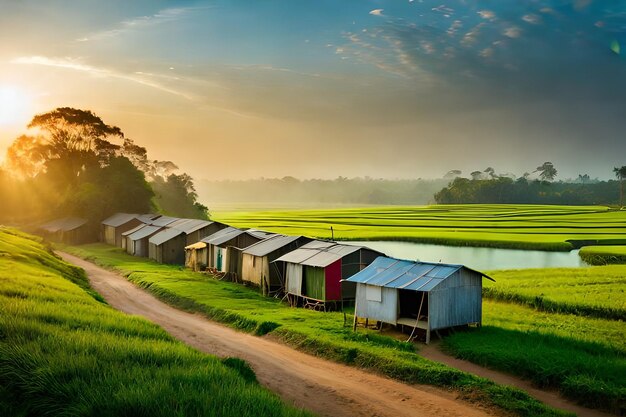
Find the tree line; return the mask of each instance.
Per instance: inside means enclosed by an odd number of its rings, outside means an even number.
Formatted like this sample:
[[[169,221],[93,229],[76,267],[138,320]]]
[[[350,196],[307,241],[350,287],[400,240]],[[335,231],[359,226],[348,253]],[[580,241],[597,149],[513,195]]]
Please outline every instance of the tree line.
[[[460,171],[454,170],[447,173],[448,178],[454,177],[449,184],[434,195],[435,201],[439,204],[470,204],[474,203],[497,204],[554,204],[577,205],[619,205],[623,208],[624,196],[624,184],[626,180],[626,166],[616,167],[612,170],[617,180],[600,181],[591,179],[588,174],[580,174],[576,179],[567,181],[554,181],[558,171],[551,162],[546,162],[532,172],[538,174],[536,178],[531,178],[531,173],[526,173],[517,179],[512,174],[500,175],[496,174],[494,169],[490,167],[482,171],[472,171],[469,178],[462,177]]]
[[[150,160],[146,149],[125,136],[119,127],[106,124],[102,119],[90,111],[64,107],[34,117],[28,126],[37,133],[19,136],[7,150],[5,161],[0,170],[0,193],[3,205],[0,209],[0,222],[34,222],[55,217],[77,216],[98,222],[116,212],[144,213],[159,212],[175,216],[198,218],[208,218],[208,208],[198,202],[193,179],[185,173],[177,174],[178,167],[170,161]]]

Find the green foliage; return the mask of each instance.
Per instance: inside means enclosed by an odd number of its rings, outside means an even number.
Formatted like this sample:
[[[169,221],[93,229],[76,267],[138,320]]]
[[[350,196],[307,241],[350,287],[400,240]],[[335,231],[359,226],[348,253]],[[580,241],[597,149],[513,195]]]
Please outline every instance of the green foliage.
[[[356,333],[351,330],[351,315],[345,325],[343,314],[335,312],[325,313],[304,309],[295,309],[274,299],[268,298],[249,288],[236,284],[217,280],[202,274],[129,256],[119,249],[100,244],[69,248],[76,255],[88,258],[103,266],[114,269],[167,302],[181,308],[202,313],[211,318],[247,332],[257,332],[271,323],[278,326],[270,333],[293,347],[331,360],[372,370],[405,382],[436,385],[459,390],[463,396],[496,405],[517,415],[525,416],[558,415],[562,414],[546,407],[519,390],[501,387],[484,379],[424,359],[416,354],[414,345],[400,341],[375,331],[359,329]],[[535,325],[530,319],[527,324]]]
[[[591,265],[626,264],[626,246],[585,246],[579,251],[579,255],[583,261]]]
[[[188,416],[192,415],[235,416],[303,416],[308,414],[284,405],[278,397],[256,384],[254,374],[244,362],[236,359],[221,360],[194,350],[174,340],[159,327],[143,319],[118,312],[95,300],[84,291],[88,284],[82,271],[61,261],[48,252],[39,240],[9,229],[0,229],[0,415],[15,416],[53,415],[112,416]]]
[[[543,311],[565,313],[584,316],[626,321],[626,266],[607,266],[606,267],[531,269],[499,271],[489,273],[497,282],[485,281],[483,291],[485,297],[497,300],[523,304]]]
[[[477,175],[471,179],[463,178],[456,178],[445,187],[434,194],[435,201],[439,204],[554,204],[577,205],[593,205],[600,204],[613,205],[619,202],[618,188],[615,181],[600,181],[592,183],[583,182],[551,182],[536,180],[530,181],[523,177],[516,180],[506,177],[485,178]]]
[[[251,227],[294,235],[299,234],[320,238],[331,238],[330,226],[333,226],[335,238],[345,240],[401,240],[461,246],[480,246],[525,249],[568,251],[579,241],[593,242],[610,240],[626,242],[626,211],[611,211],[608,207],[596,206],[494,205],[477,205],[407,206],[306,210],[283,210],[252,212],[218,212],[213,214],[213,219],[238,227]]]
[[[179,175],[171,174],[165,178],[161,177],[155,177],[151,184],[156,194],[156,204],[164,214],[181,217],[189,218],[208,219],[208,208],[197,201],[197,195],[192,178],[186,174]]]

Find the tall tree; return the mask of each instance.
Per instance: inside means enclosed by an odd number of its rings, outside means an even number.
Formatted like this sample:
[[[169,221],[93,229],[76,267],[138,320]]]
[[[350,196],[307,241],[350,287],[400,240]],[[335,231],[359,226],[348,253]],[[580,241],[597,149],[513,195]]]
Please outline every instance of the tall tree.
[[[539,172],[539,174],[540,178],[544,181],[553,181],[557,175],[557,171],[552,162],[544,162],[541,166],[537,167],[535,171],[533,172]]]
[[[614,167],[613,171],[615,175],[619,182],[620,192],[620,207],[623,207],[624,195],[624,180],[626,180],[626,166],[625,166],[618,167]]]

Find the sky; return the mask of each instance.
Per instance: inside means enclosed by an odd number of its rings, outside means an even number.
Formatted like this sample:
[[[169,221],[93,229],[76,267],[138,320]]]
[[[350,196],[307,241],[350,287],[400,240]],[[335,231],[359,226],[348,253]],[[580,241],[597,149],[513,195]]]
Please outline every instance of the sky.
[[[608,179],[614,166],[626,165],[626,0],[341,0],[302,0],[128,1],[0,0],[0,155],[24,131],[32,115],[65,106],[92,110],[109,124],[120,126],[126,135],[147,148],[152,159],[171,160],[197,179],[239,179],[269,177],[325,178],[363,176],[393,178],[435,178],[455,168],[467,174],[493,166],[498,173],[528,173],[547,160],[555,163],[560,179],[585,174]]]

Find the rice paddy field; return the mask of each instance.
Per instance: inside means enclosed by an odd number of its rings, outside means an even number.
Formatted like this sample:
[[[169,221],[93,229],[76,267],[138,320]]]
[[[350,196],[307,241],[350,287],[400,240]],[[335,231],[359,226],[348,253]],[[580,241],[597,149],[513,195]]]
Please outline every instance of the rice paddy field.
[[[305,416],[310,414],[285,405],[277,396],[261,387],[250,375],[250,370],[244,362],[233,358],[223,361],[196,351],[176,341],[159,327],[145,320],[120,313],[102,303],[98,295],[91,291],[83,271],[57,259],[36,239],[12,230],[0,228],[0,416],[153,416]]]
[[[431,384],[473,393],[487,403],[498,405],[517,415],[542,415],[553,412],[540,409],[520,391],[512,393],[484,380],[423,359],[414,350],[414,346],[384,335],[362,329],[355,333],[350,329],[351,315],[347,316],[347,327],[342,313],[324,313],[301,309],[294,309],[276,300],[262,297],[256,290],[236,284],[218,281],[207,275],[192,272],[179,267],[156,264],[148,260],[128,256],[120,250],[106,245],[94,244],[69,249],[75,254],[116,270],[171,304],[194,311],[199,311],[211,318],[246,331],[271,335],[295,347],[336,361],[371,369],[406,382]],[[484,301],[482,330],[455,333],[444,339],[444,348],[452,354],[495,369],[499,369],[532,380],[539,386],[560,390],[562,394],[584,405],[612,411],[620,410],[626,403],[626,326],[624,321],[584,314],[559,313],[514,300],[494,300]],[[521,277],[516,281],[515,271],[494,273],[498,282],[509,282],[509,291],[514,294],[527,278]],[[540,281],[528,286],[528,295],[540,296],[544,290]],[[598,294],[595,302],[603,306],[615,305],[615,301]],[[584,285],[573,288],[571,293],[583,298]],[[589,267],[588,278],[592,283],[596,267]],[[553,272],[547,271],[545,279]]]
[[[495,271],[489,273],[497,282],[485,280],[483,292],[484,296],[495,300],[515,302],[530,306],[545,311],[575,314],[577,315],[626,321],[626,266],[622,265],[605,266],[578,268],[556,268]]]
[[[504,205],[465,205],[411,206],[403,207],[396,206],[355,208],[339,208],[314,210],[216,211],[211,218],[238,227],[251,227],[293,235],[300,234],[320,238],[331,238],[331,226],[334,232],[334,238],[342,240],[403,240],[427,243],[524,249],[559,250],[566,251],[585,242],[589,244],[602,243],[626,243],[626,211],[615,210],[602,206]]]
[[[626,264],[626,246],[615,245],[617,246],[592,246],[584,247],[580,250],[579,255],[586,263],[593,265],[623,264]]]

